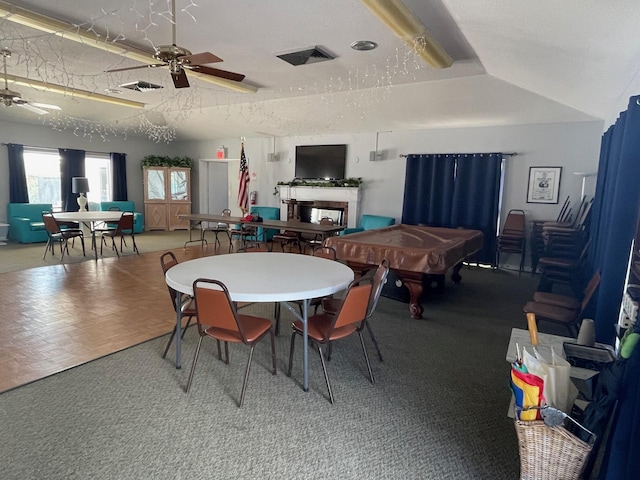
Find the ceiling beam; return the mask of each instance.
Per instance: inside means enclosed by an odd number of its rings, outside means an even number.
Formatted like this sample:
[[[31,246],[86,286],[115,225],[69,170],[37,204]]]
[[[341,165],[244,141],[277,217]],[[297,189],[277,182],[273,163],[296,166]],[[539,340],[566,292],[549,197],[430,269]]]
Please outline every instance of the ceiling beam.
[[[6,78],[8,82],[18,85],[31,87],[45,91],[70,96],[70,97],[81,98],[106,103],[133,108],[141,108],[146,107],[144,103],[105,95],[94,92],[68,87],[58,85],[7,74]]]
[[[92,33],[72,24],[19,7],[0,0],[0,18],[21,25],[58,36],[65,39],[77,42],[83,45],[98,49],[143,63],[155,65],[158,61],[152,57],[153,53],[122,43],[116,43],[101,41]],[[190,71],[190,76],[209,83],[243,93],[253,93],[257,92],[257,87],[241,82],[234,81]]]

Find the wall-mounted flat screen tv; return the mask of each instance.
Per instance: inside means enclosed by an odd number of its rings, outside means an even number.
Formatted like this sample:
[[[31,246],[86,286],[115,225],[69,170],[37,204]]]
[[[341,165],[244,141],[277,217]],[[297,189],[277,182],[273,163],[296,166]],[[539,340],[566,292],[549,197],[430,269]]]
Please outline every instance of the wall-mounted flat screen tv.
[[[303,179],[344,179],[345,175],[347,146],[343,144],[335,145],[300,145],[296,146],[295,178]]]

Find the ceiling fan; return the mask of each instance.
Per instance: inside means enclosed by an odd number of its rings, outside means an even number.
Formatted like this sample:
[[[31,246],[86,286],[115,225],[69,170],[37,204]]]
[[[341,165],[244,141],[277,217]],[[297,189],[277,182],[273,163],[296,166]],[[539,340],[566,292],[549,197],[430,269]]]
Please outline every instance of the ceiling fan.
[[[152,58],[162,63],[106,70],[107,73],[138,69],[163,67],[168,65],[175,88],[185,88],[190,86],[187,78],[186,71],[187,70],[230,80],[240,82],[245,78],[245,75],[209,67],[202,65],[223,61],[219,57],[209,52],[205,52],[193,54],[187,49],[176,45],[176,31],[175,0],[171,4],[172,16],[173,20],[172,27],[172,44],[158,46],[152,56]]]
[[[20,93],[12,91],[8,89],[7,60],[11,55],[11,51],[4,47],[0,52],[2,56],[3,60],[4,84],[4,88],[0,90],[0,99],[5,106],[17,105],[40,115],[50,113],[44,109],[60,110],[60,106],[33,102],[28,102],[22,99]]]

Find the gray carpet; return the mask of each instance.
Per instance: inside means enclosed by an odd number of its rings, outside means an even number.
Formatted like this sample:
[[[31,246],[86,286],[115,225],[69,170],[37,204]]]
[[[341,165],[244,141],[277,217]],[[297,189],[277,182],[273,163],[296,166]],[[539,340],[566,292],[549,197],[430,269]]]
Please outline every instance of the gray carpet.
[[[448,283],[444,293],[426,295],[424,320],[410,320],[406,304],[382,297],[371,323],[385,358],[381,364],[365,332],[376,383],[370,384],[357,336],[337,342],[328,368],[337,404],[330,405],[317,353],[310,352],[310,392],[303,392],[299,337],[292,378],[285,375],[290,339],[287,320],[277,341],[278,373],[274,378],[269,371],[268,340],[257,347],[243,409],[237,407],[248,350],[245,346],[230,346],[231,364],[226,366],[215,358],[215,342],[205,340],[190,395],[183,393],[197,339],[197,331],[191,327],[185,336],[183,370],[173,368],[173,349],[166,361],[160,358],[167,339],[163,337],[0,395],[2,479],[172,479],[227,478],[306,479],[317,478],[364,479],[516,479],[519,471],[518,449],[513,424],[506,414],[510,396],[505,355],[511,328],[525,325],[521,308],[536,286],[532,278],[507,272],[465,268],[461,285]],[[269,304],[248,307],[251,313],[269,316],[274,310]]]

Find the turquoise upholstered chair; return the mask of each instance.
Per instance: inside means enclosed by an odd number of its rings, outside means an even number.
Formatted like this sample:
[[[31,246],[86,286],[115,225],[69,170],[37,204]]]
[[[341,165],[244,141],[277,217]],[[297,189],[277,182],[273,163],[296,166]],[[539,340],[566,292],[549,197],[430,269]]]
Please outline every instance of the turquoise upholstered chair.
[[[390,226],[395,224],[395,218],[391,217],[365,214],[361,217],[360,227],[352,228],[348,228],[343,231],[341,235],[345,235],[358,232]]]
[[[7,206],[7,222],[9,223],[8,238],[21,243],[32,243],[47,242],[49,238],[42,219],[42,212],[52,212],[52,203],[9,203]]]
[[[280,220],[280,210],[278,207],[260,206],[251,206],[250,213],[259,215],[261,218],[271,220]],[[265,229],[261,227],[257,227],[256,234],[257,238],[252,236],[246,238],[252,241],[270,241],[279,230],[273,229]]]

